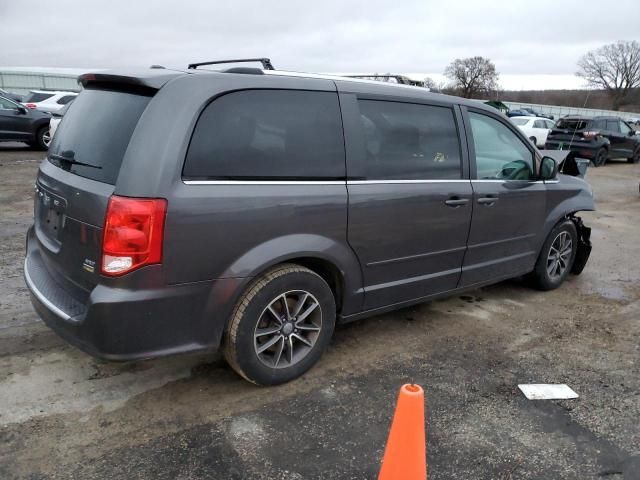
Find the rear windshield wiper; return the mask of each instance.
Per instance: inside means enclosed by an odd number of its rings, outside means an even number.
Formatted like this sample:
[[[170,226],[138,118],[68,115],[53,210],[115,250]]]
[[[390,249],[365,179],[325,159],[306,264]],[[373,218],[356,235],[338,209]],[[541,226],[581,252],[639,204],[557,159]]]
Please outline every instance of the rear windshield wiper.
[[[92,167],[90,168],[102,169],[102,166],[95,165],[83,162],[78,161],[72,158],[56,154],[49,154],[49,157],[53,159],[71,164],[83,166]]]

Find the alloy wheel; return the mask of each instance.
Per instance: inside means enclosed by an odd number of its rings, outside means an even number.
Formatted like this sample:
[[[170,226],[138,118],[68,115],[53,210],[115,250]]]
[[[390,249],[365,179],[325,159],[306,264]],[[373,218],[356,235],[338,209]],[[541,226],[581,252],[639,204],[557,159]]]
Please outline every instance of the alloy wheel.
[[[556,281],[563,276],[568,269],[572,254],[572,240],[570,234],[565,231],[561,231],[556,237],[552,243],[549,252],[547,260],[547,272],[551,280]]]
[[[43,134],[42,137],[43,142],[46,147],[49,147],[51,140],[50,130],[47,129]]]
[[[289,367],[301,361],[313,349],[322,328],[322,310],[318,301],[311,293],[303,290],[296,290],[284,293],[273,299],[261,314],[254,332],[254,344],[255,352],[261,362],[271,368],[284,368]]]

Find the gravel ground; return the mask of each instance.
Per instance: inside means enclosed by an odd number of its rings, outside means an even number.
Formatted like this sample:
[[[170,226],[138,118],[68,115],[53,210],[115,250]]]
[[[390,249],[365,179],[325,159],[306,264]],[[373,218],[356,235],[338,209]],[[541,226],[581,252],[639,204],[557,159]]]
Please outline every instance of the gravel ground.
[[[442,301],[438,301],[339,327],[331,347],[317,367],[296,382],[273,388],[258,388],[236,377],[218,356],[181,356],[136,363],[102,363],[69,346],[44,326],[30,305],[22,277],[24,234],[32,219],[32,189],[41,153],[13,144],[0,144],[0,479],[240,479],[375,478],[400,384],[411,381],[424,386],[427,397],[427,429],[430,479],[635,479],[640,478],[640,201],[640,166],[616,162],[587,173],[594,188],[599,211],[582,215],[593,230],[594,253],[584,273],[552,292],[540,293],[515,280]],[[518,383],[568,383],[581,397],[575,401],[527,401],[517,390]]]

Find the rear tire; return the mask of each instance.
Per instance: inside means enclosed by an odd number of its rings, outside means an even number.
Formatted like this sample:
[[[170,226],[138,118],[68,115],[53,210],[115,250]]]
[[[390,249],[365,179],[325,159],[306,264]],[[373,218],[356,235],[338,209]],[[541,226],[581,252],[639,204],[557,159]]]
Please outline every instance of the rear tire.
[[[49,134],[49,125],[41,127],[37,132],[34,146],[35,147],[41,150],[47,150],[49,143],[50,139]]]
[[[334,331],[336,315],[335,299],[329,286],[321,277],[309,269],[293,264],[285,264],[275,267],[253,282],[239,300],[233,312],[224,337],[223,353],[230,366],[240,375],[249,381],[259,385],[275,385],[290,381],[302,375],[316,363],[329,343]]]
[[[546,291],[554,289],[560,286],[571,271],[577,250],[578,240],[576,227],[573,221],[566,219],[558,224],[552,229],[544,243],[537,260],[533,271],[530,276],[534,286],[540,290]]]
[[[638,146],[634,151],[632,157],[628,158],[626,162],[631,163],[635,164],[640,162],[640,146]]]
[[[595,167],[599,167],[605,165],[607,158],[608,152],[606,148],[602,147],[596,152],[596,154],[593,160],[593,163]]]

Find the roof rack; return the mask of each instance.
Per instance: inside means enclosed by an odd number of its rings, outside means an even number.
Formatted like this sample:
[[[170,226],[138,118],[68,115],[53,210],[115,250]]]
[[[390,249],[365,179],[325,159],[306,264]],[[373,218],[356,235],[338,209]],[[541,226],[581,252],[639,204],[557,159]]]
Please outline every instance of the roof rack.
[[[239,63],[258,62],[262,64],[264,70],[275,70],[272,64],[270,59],[264,57],[262,58],[234,59],[226,60],[219,60],[203,62],[196,63],[192,63],[188,65],[188,69],[196,69],[201,66],[210,65],[224,64],[231,63]]]
[[[410,85],[415,86],[424,86],[424,82],[413,80],[404,75],[392,74],[370,74],[366,75],[345,75],[343,77],[364,79],[380,81],[387,81],[390,79],[395,79],[398,84]]]

